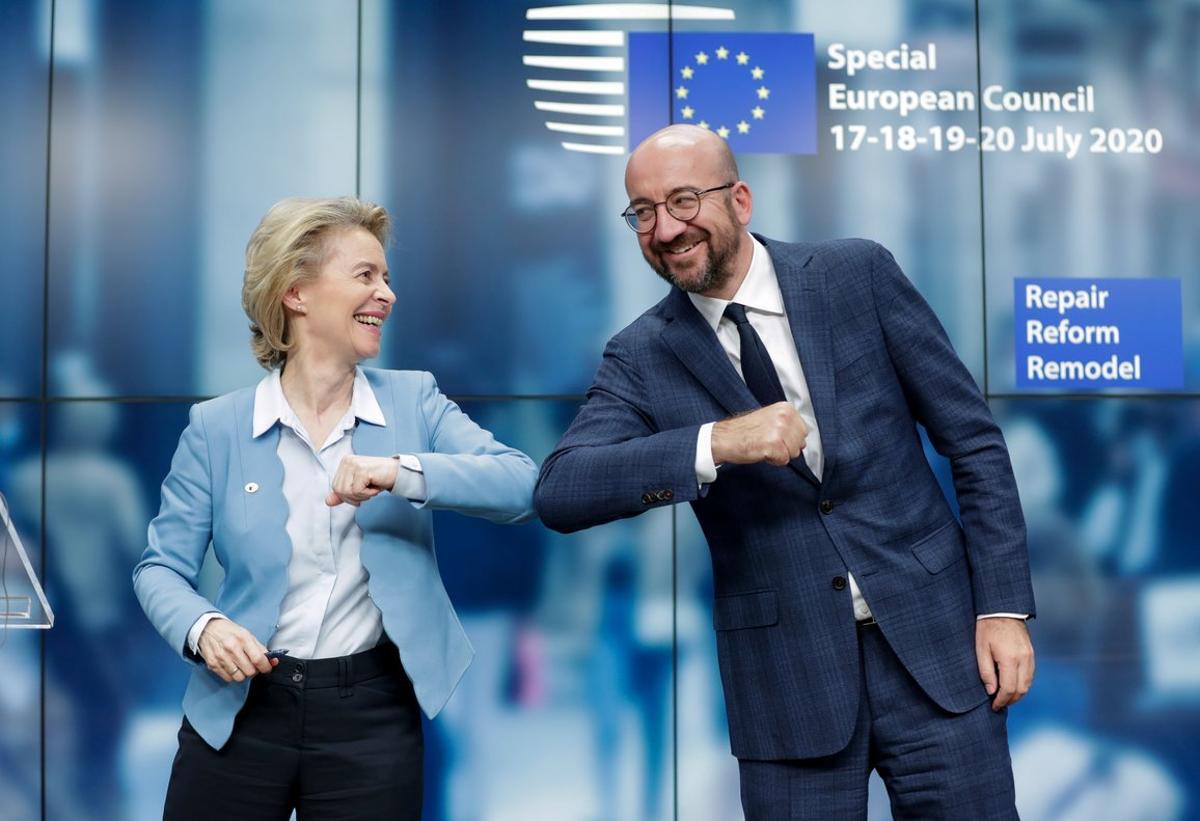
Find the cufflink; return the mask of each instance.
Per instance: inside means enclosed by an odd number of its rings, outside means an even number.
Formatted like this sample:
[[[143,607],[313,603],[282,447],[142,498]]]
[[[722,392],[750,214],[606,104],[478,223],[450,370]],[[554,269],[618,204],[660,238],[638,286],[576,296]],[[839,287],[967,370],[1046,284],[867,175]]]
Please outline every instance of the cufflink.
[[[254,482],[249,482],[244,486],[245,492],[253,494],[259,490],[259,485]]]

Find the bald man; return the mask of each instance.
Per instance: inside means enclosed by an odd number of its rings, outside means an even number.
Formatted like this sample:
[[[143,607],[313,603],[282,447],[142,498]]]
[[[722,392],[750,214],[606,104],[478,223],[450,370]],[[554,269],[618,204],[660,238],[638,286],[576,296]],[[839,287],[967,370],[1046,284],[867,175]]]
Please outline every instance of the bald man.
[[[650,266],[672,286],[669,295],[609,341],[585,405],[541,470],[534,503],[547,526],[566,533],[679,502],[691,503],[711,549],[715,584],[714,623],[733,754],[739,759],[742,803],[748,820],[866,818],[868,774],[881,773],[897,819],[1016,819],[1006,728],[1006,709],[1029,689],[1035,664],[1025,621],[1034,611],[1022,514],[1006,447],[984,399],[935,316],[883,247],[863,239],[791,244],[748,233],[754,198],[724,140],[696,126],[673,126],[653,134],[632,153],[626,169],[627,219]],[[956,518],[924,456],[917,424],[951,465],[960,514]]]

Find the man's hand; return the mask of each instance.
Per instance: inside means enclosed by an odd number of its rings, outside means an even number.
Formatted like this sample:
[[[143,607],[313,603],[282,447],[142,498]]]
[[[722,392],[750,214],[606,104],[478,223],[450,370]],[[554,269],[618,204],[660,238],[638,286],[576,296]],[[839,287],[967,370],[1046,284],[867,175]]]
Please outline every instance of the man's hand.
[[[326,504],[332,507],[344,502],[356,506],[382,492],[389,491],[393,488],[396,480],[399,461],[389,457],[378,457],[351,455],[343,458],[339,465],[331,486],[331,491],[326,498]]]
[[[778,466],[785,465],[800,455],[805,445],[807,427],[794,407],[789,402],[781,401],[752,412],[718,422],[713,426],[711,444],[714,463],[754,464],[765,461]]]
[[[279,663],[277,659],[267,659],[267,650],[250,631],[226,618],[214,618],[206,625],[197,642],[199,651],[209,669],[227,683],[238,682],[251,678],[259,673],[268,673]]]
[[[976,649],[979,671],[987,693],[995,696],[992,705],[992,710],[997,711],[1020,700],[1030,689],[1035,669],[1034,653],[1027,627],[1024,620],[1002,617],[979,619],[976,624]]]

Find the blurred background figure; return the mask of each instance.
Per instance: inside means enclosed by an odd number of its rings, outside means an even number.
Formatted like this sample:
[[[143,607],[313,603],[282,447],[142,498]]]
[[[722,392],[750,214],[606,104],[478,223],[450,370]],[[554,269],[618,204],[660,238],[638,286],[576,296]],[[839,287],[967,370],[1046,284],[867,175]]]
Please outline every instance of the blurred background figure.
[[[163,655],[142,632],[129,630],[139,609],[124,577],[141,552],[147,511],[135,469],[119,456],[122,405],[104,402],[56,403],[49,418],[53,441],[45,459],[45,482],[69,490],[69,503],[47,505],[48,596],[52,598],[57,620],[47,639],[55,649],[47,669],[47,710],[55,716],[46,745],[65,751],[60,775],[69,788],[55,795],[50,803],[63,818],[89,818],[98,810],[113,818],[124,812],[122,757],[131,732],[131,707],[155,705],[159,680],[155,667]],[[111,394],[111,387],[98,375],[90,358],[80,351],[64,351],[51,367],[52,388],[58,394],[99,397]],[[10,482],[25,520],[39,522],[43,460],[32,454],[15,465]]]

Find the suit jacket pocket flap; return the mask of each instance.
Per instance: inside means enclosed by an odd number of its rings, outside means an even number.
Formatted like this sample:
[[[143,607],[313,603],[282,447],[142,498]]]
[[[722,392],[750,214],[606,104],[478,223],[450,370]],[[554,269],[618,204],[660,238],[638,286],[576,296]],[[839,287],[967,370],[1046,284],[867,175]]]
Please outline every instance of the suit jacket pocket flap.
[[[717,631],[733,630],[774,625],[778,622],[777,594],[774,589],[719,597],[714,601],[714,626]]]
[[[959,559],[966,555],[956,521],[952,520],[921,539],[911,547],[913,554],[929,573],[938,573]]]

